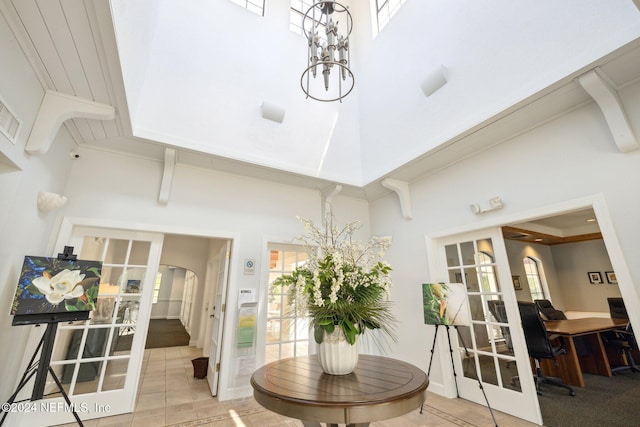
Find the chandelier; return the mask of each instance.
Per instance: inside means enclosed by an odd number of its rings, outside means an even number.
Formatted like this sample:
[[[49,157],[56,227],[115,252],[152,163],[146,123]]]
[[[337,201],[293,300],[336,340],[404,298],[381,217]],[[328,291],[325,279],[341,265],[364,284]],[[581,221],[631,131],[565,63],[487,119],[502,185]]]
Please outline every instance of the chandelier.
[[[302,27],[308,43],[307,67],[301,75],[301,86],[308,98],[326,102],[340,101],[351,92],[354,86],[354,76],[349,68],[350,62],[349,37],[353,26],[352,17],[346,6],[332,0],[316,1],[303,16]],[[315,81],[318,73],[322,74],[323,80]],[[340,32],[339,24],[345,25],[344,32]],[[329,85],[333,79],[333,84]]]

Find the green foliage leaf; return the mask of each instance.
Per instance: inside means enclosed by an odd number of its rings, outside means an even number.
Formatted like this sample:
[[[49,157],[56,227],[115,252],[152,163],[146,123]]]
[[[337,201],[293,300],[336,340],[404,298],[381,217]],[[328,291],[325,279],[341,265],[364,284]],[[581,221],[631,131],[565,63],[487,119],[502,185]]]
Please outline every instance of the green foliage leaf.
[[[324,336],[324,330],[321,326],[317,325],[315,325],[314,328],[314,338],[317,344],[318,342],[318,344],[322,343]]]
[[[35,285],[31,284],[29,284],[25,289],[31,293],[37,295],[43,295],[41,291]]]

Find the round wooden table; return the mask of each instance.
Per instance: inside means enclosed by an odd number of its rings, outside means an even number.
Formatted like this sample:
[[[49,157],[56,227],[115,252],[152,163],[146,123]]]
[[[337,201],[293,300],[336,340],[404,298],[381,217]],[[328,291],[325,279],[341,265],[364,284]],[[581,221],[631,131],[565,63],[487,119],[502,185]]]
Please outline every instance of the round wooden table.
[[[369,422],[397,417],[420,407],[426,399],[426,390],[430,381],[424,371],[408,363],[389,358],[370,355],[360,355],[357,367],[353,373],[345,375],[331,375],[323,373],[315,355],[283,359],[263,366],[254,372],[251,379],[255,399],[265,408],[277,413],[302,420],[305,426],[314,426],[323,421],[329,425],[343,423],[352,426],[368,426]]]

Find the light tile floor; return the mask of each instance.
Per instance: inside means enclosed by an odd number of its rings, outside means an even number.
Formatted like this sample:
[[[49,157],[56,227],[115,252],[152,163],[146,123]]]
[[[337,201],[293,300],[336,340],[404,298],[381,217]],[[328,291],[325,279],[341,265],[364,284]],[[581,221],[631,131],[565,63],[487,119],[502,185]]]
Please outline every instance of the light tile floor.
[[[197,379],[193,377],[193,366],[191,360],[202,355],[195,347],[171,347],[158,349],[145,350],[142,373],[136,407],[134,413],[83,421],[85,427],[164,427],[299,427],[303,424],[298,420],[282,416],[264,409],[252,398],[221,402],[211,395],[206,379]],[[447,399],[432,393],[428,395],[422,415],[418,409],[398,418],[370,423],[371,427],[468,426],[487,427],[494,426],[489,410],[485,407],[460,399]],[[530,427],[535,425],[494,410],[496,421],[500,427]],[[71,427],[77,424],[66,424],[61,427]]]

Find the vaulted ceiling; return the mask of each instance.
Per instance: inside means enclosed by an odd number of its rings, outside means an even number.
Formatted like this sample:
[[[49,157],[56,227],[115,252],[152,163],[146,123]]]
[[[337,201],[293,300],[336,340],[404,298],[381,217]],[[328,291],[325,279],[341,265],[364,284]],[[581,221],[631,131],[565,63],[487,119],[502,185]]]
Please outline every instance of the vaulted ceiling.
[[[356,90],[341,104],[321,104],[304,98],[298,80],[305,63],[306,41],[288,30],[288,2],[268,1],[264,18],[254,15],[229,2],[93,0],[0,0],[0,9],[44,88],[117,107],[115,120],[71,119],[64,123],[79,146],[164,160],[167,147],[177,149],[177,162],[257,177],[322,189],[340,183],[347,194],[372,199],[388,191],[379,184],[385,177],[410,182],[491,145],[502,143],[522,131],[549,120],[567,110],[593,101],[575,78],[597,67],[617,90],[640,79],[640,13],[632,1],[603,2],[596,0],[543,0],[516,2],[436,1],[408,1],[379,36],[372,40],[367,1],[350,1],[358,32],[353,43]],[[448,84],[428,98],[420,90],[420,81],[444,65]],[[281,125],[260,117],[260,104],[265,101],[277,104],[287,112]]]

